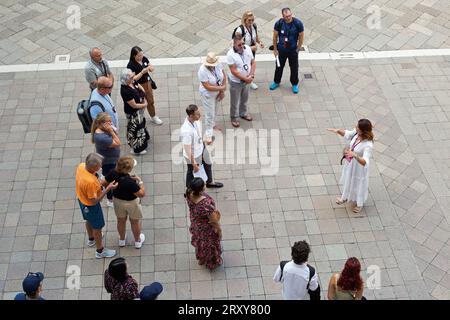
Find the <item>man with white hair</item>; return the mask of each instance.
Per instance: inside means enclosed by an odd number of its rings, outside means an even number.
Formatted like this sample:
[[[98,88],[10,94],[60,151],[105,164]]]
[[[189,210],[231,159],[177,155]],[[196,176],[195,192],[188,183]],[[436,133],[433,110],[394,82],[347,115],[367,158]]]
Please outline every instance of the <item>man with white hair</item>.
[[[108,258],[116,255],[116,251],[104,248],[102,240],[102,229],[105,225],[103,213],[100,203],[104,196],[111,190],[115,189],[118,184],[114,181],[108,184],[105,180],[99,181],[97,172],[101,169],[103,158],[100,154],[92,153],[87,156],[85,163],[81,163],[76,170],[76,193],[81,212],[85,221],[85,225],[88,236],[87,246],[91,247],[96,246],[96,258]],[[102,191],[102,184],[106,187]]]
[[[109,78],[114,84],[114,77],[110,69],[108,62],[103,58],[102,53],[100,49],[96,47],[89,50],[90,59],[87,63],[85,67],[85,76],[86,80],[89,84],[91,91],[97,88],[97,80],[102,76]]]

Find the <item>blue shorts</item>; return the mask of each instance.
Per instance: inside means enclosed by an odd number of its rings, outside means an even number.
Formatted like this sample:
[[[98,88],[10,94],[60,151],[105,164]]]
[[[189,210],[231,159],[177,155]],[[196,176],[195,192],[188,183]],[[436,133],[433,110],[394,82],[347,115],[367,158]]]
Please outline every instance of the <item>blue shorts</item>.
[[[96,205],[92,206],[87,206],[83,204],[80,200],[78,200],[83,217],[85,221],[88,221],[92,228],[98,230],[102,229],[105,225],[105,223],[102,208],[99,202]]]

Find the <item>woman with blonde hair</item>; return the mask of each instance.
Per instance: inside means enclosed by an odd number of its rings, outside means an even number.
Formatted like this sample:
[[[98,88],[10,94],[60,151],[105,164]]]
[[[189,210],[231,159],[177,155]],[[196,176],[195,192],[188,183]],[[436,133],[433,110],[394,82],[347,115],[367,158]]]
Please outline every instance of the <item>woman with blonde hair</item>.
[[[102,174],[105,176],[109,174],[114,168],[116,163],[120,156],[120,147],[121,143],[119,138],[112,125],[112,120],[110,116],[107,112],[100,112],[97,116],[95,120],[93,121],[91,129],[91,141],[95,146],[96,152],[104,157],[102,168]],[[113,192],[112,190],[107,193],[107,206],[112,207]]]
[[[262,50],[264,46],[258,35],[257,25],[254,23],[255,17],[252,11],[246,11],[243,15],[241,21],[241,25],[236,28],[233,33],[233,39],[235,34],[241,34],[244,40],[244,44],[250,47],[255,58],[258,43]],[[255,90],[259,87],[253,82],[251,84],[251,88]]]
[[[353,210],[354,213],[359,213],[368,197],[369,171],[369,160],[372,153],[374,136],[372,123],[367,119],[360,119],[353,130],[335,129],[327,129],[345,138],[347,144],[344,150],[344,154],[341,160],[344,164],[340,182],[343,186],[342,195],[336,199],[336,203],[340,205],[348,201],[353,201],[357,203]]]
[[[114,210],[117,217],[117,227],[119,235],[119,246],[123,248],[126,244],[126,221],[129,216],[132,231],[135,243],[135,248],[140,249],[145,240],[145,236],[141,231],[142,227],[141,225],[143,214],[140,198],[145,197],[145,190],[143,180],[135,175],[130,175],[130,174],[137,163],[133,157],[127,156],[120,158],[117,162],[116,168],[107,176],[105,178],[107,182],[116,181],[118,184],[117,188],[113,190],[114,200]]]

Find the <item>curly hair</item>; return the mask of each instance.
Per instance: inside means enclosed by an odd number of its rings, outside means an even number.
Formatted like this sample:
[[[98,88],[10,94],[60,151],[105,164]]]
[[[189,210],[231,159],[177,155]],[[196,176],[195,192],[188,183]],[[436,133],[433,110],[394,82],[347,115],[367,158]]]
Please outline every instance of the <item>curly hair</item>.
[[[305,240],[301,241],[295,242],[291,249],[291,253],[293,261],[297,264],[302,264],[306,262],[307,262],[310,251],[311,251],[309,245]]]
[[[343,270],[342,271],[337,282],[337,285],[340,289],[345,290],[355,291],[361,289],[363,285],[363,281],[360,275],[361,267],[359,260],[355,257],[352,257],[347,260]]]

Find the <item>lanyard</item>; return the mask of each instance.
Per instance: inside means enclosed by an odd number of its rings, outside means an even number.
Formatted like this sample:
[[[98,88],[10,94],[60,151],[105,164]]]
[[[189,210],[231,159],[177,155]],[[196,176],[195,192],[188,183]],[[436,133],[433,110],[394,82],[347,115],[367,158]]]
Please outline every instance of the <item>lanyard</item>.
[[[244,58],[245,56],[245,50],[242,55],[239,53],[238,54],[240,57],[243,63],[243,65],[246,65]]]
[[[213,70],[209,70],[211,69],[208,70],[212,73],[216,80],[216,82],[219,81],[219,78],[217,74],[216,75],[216,71],[215,66]]]
[[[246,27],[247,30],[250,35],[251,39],[250,39],[252,43],[253,39],[253,26],[250,26],[250,29]]]

